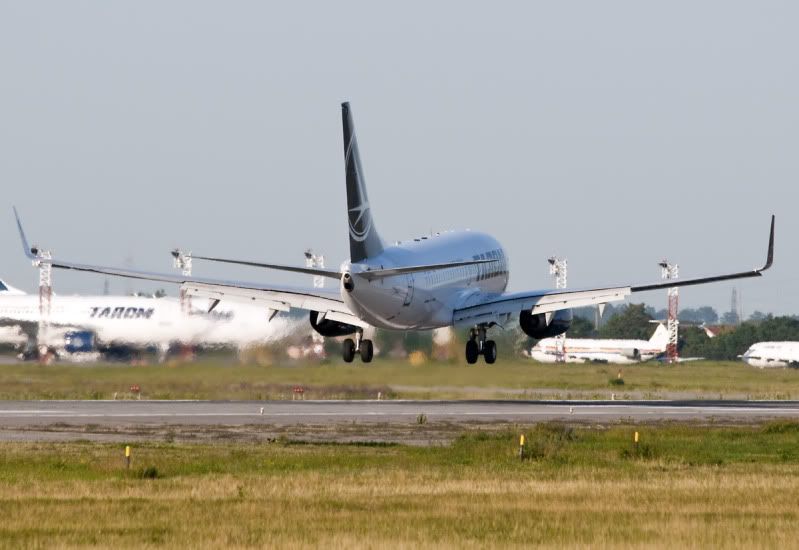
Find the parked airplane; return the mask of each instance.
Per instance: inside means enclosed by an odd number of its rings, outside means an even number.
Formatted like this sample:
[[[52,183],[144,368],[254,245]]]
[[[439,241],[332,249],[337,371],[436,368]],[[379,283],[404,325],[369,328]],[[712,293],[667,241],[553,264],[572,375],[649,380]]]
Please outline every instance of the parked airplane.
[[[38,295],[28,295],[0,281],[0,343],[19,344],[33,340],[60,355],[96,352],[111,354],[125,348],[140,348],[154,346],[162,350],[175,343],[210,346],[234,346],[241,349],[249,345],[265,343],[288,335],[298,324],[287,319],[266,327],[263,309],[249,304],[229,303],[210,312],[206,303],[195,303],[184,311],[178,299],[129,296],[73,296],[53,295],[51,303],[47,335],[37,335],[40,316],[40,299]]]
[[[41,259],[54,267],[179,284],[188,295],[210,298],[213,304],[229,300],[259,303],[269,310],[269,318],[295,307],[310,310],[310,325],[324,336],[355,335],[343,342],[343,358],[350,363],[358,353],[364,362],[372,361],[373,343],[363,337],[363,329],[370,326],[394,330],[425,330],[450,326],[471,328],[465,351],[467,363],[475,363],[481,354],[487,363],[494,363],[498,354],[494,341],[486,338],[489,327],[505,325],[513,314],[519,314],[521,328],[533,338],[540,339],[561,334],[569,328],[572,320],[571,308],[622,300],[631,293],[758,276],[772,265],[774,226],[773,216],[766,264],[760,269],[738,273],[644,285],[627,285],[579,290],[559,289],[506,293],[509,276],[509,258],[497,240],[487,234],[471,231],[449,232],[388,245],[379,237],[367,193],[349,103],[342,103],[342,110],[350,256],[337,270],[330,270],[200,256],[192,258],[329,277],[338,281],[338,289],[301,288],[254,282],[243,282],[155,273],[51,259]],[[25,254],[32,259],[37,259],[36,249],[29,248],[18,215],[17,222]]]
[[[788,367],[799,368],[799,342],[792,342],[762,342],[753,344],[740,358],[749,365],[760,368],[769,368]]]
[[[581,363],[589,361],[599,361],[622,364],[629,364],[647,361],[655,358],[665,353],[668,340],[668,331],[662,323],[659,323],[652,337],[648,340],[592,339],[565,338],[562,350],[557,350],[555,338],[547,338],[540,341],[530,350],[530,357],[536,361],[551,363],[557,362],[561,357],[565,363]]]

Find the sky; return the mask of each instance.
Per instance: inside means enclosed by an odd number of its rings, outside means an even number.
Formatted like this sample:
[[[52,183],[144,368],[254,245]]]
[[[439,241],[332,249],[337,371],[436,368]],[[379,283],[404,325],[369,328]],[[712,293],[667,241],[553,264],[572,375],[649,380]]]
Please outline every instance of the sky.
[[[351,102],[375,224],[386,241],[402,240],[441,230],[472,228],[492,233],[504,246],[511,260],[510,291],[554,287],[545,259],[554,254],[569,259],[569,287],[656,282],[663,257],[680,265],[681,278],[752,269],[764,263],[770,214],[777,215],[775,266],[764,278],[682,289],[680,306],[729,309],[732,286],[737,286],[745,316],[756,310],[785,314],[799,314],[794,237],[799,231],[799,101],[799,5],[795,2],[619,2],[203,2],[16,2],[0,0],[0,184],[5,205],[0,209],[2,280],[34,292],[39,276],[22,255],[10,206],[17,205],[30,240],[69,260],[172,272],[170,250],[177,247],[199,254],[301,265],[307,246],[324,253],[328,267],[337,267],[349,255],[340,102]],[[195,275],[306,285],[308,277],[247,268],[196,263]],[[53,289],[62,294],[103,292],[103,276],[58,271],[54,274]],[[164,285],[112,279],[110,291],[151,290]],[[667,304],[664,290],[632,297],[660,308]]]

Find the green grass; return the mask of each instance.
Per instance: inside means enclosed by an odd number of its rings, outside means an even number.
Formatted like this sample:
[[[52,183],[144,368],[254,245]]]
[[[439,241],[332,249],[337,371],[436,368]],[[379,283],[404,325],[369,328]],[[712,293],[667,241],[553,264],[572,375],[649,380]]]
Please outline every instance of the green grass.
[[[786,399],[799,396],[799,371],[783,369],[758,370],[738,362],[693,362],[670,366],[655,363],[620,367],[611,365],[552,365],[523,360],[503,360],[492,366],[430,361],[416,368],[406,362],[379,359],[369,365],[338,362],[286,364],[268,367],[212,362],[140,366],[110,365],[75,366],[66,364],[42,365],[35,364],[5,365],[0,368],[0,399],[100,399],[131,398],[129,387],[139,385],[143,397],[157,399],[292,399],[296,385],[306,388],[305,398],[315,399],[375,399],[379,391],[384,398],[529,398],[542,396],[564,398],[607,398],[612,391],[619,396],[657,397],[662,392],[684,392],[712,398],[735,396],[746,398]],[[622,374],[624,385],[617,385],[619,370]]]
[[[603,430],[575,428],[562,424],[525,426],[509,432],[476,431],[461,436],[447,446],[413,447],[398,445],[299,443],[285,439],[261,445],[218,445],[132,444],[132,470],[124,468],[124,444],[76,443],[0,443],[0,548],[98,545],[102,547],[355,547],[521,547],[526,545],[628,547],[791,547],[799,532],[799,423],[782,421],[755,428],[676,426],[621,426]],[[518,459],[520,432],[527,434],[527,460]],[[632,443],[635,429],[642,435],[637,447]]]

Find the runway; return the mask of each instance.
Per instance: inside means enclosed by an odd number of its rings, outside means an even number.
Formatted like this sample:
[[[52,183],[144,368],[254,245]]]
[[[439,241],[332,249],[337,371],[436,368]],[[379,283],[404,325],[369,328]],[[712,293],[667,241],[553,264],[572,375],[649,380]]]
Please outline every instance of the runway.
[[[57,423],[75,425],[247,425],[260,424],[283,425],[360,423],[413,423],[422,412],[429,422],[519,422],[530,423],[557,420],[604,423],[628,420],[633,422],[666,421],[707,421],[716,420],[731,423],[761,422],[773,418],[799,417],[799,401],[523,401],[517,400],[463,401],[364,401],[41,401],[0,401],[0,426],[43,426]]]

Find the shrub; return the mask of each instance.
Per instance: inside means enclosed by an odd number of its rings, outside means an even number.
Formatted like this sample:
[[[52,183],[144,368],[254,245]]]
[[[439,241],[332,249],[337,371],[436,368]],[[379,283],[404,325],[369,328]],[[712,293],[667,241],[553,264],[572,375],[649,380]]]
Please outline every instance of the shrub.
[[[626,448],[621,450],[620,457],[624,459],[631,459],[650,460],[657,457],[657,453],[653,446],[643,443],[639,443],[637,444],[633,444],[632,448]]]
[[[163,477],[163,476],[155,466],[152,465],[147,467],[137,469],[134,473],[134,477],[138,479],[155,479]]]
[[[795,433],[799,433],[799,422],[791,420],[778,420],[766,424],[762,429],[764,434],[776,434]]]

